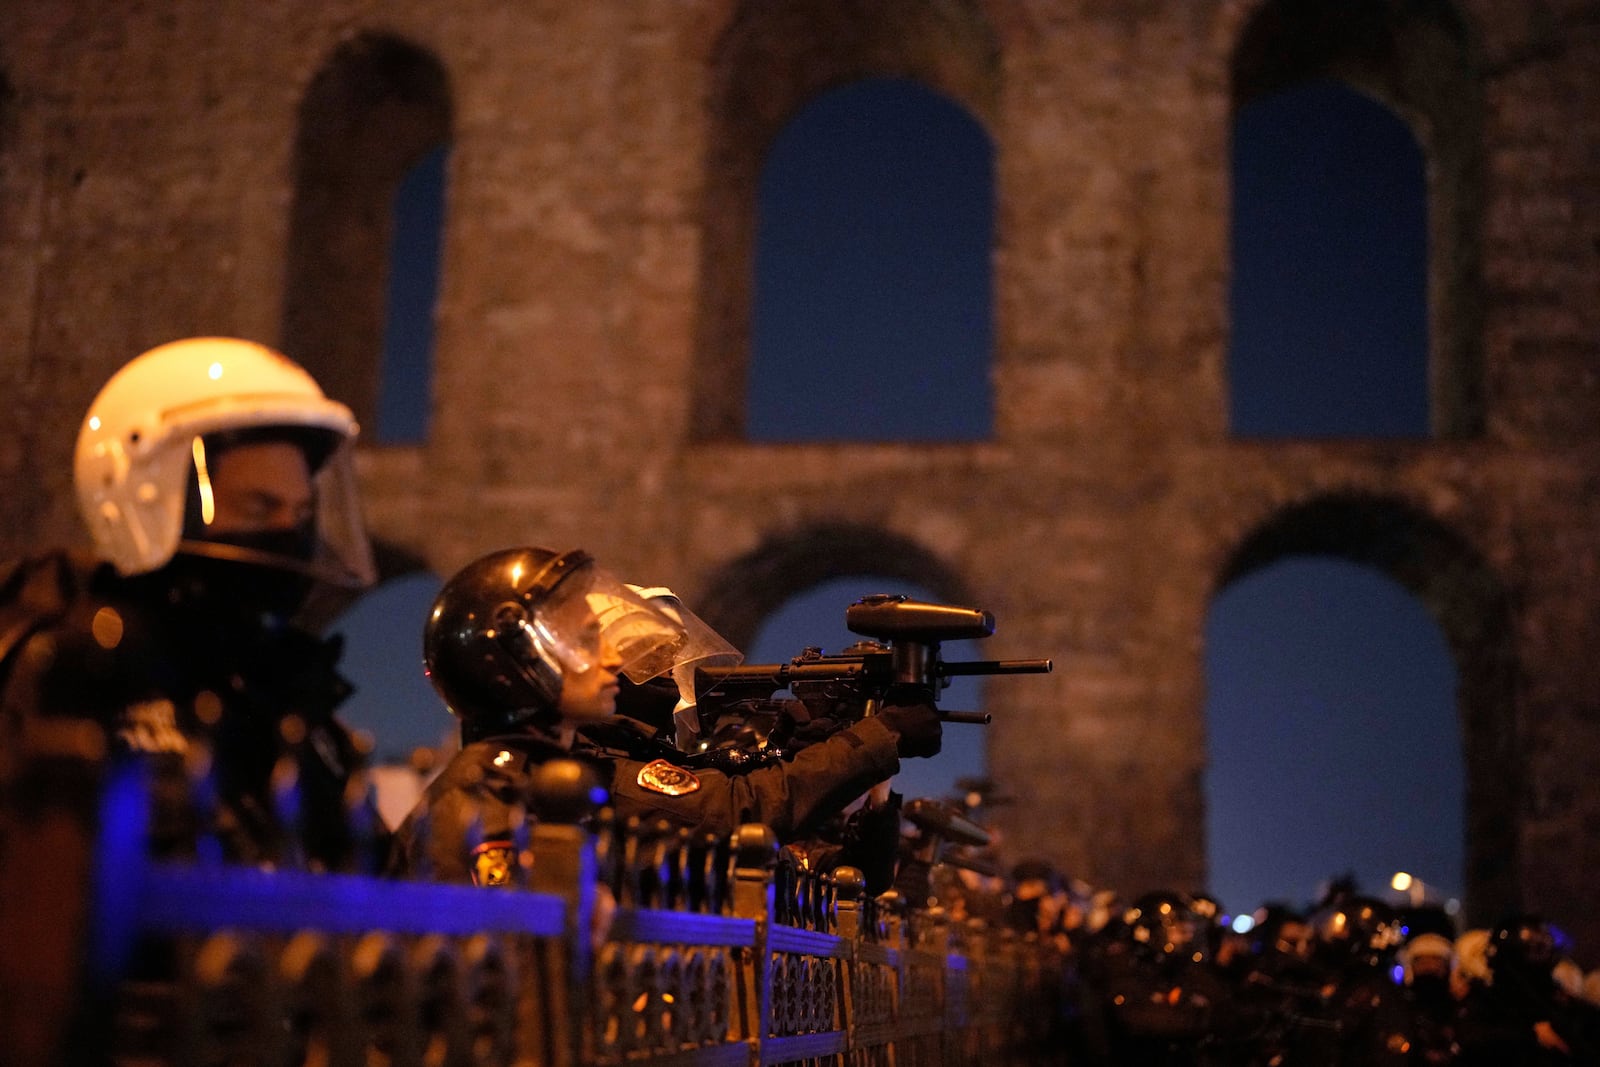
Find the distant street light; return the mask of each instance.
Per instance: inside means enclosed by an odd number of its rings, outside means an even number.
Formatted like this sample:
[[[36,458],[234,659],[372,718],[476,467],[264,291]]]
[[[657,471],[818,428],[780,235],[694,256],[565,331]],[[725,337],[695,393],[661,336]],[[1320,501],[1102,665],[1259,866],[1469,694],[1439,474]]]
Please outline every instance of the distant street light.
[[[1421,907],[1425,901],[1426,893],[1425,884],[1419,879],[1406,872],[1401,871],[1394,874],[1391,880],[1391,888],[1398,892],[1408,894],[1409,903],[1414,908]]]

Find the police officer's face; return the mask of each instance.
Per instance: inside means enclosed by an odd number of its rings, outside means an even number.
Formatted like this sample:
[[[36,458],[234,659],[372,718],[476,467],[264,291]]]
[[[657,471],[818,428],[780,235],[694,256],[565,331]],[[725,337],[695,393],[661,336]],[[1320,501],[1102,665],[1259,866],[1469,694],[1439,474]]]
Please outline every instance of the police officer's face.
[[[1312,931],[1309,925],[1293,921],[1285,921],[1281,928],[1274,946],[1278,953],[1302,960],[1310,958]]]
[[[594,666],[580,672],[569,671],[563,675],[559,703],[559,709],[564,719],[578,723],[603,719],[613,716],[619,686],[618,675],[622,660],[615,646],[601,634],[598,621],[594,621],[593,637],[599,648],[599,654]]]
[[[231,447],[216,457],[209,472],[215,510],[206,530],[213,536],[258,533],[294,529],[312,517],[314,503],[312,476],[303,449],[289,442],[265,441]]]
[[[1448,956],[1432,955],[1421,955],[1412,959],[1411,964],[1413,978],[1426,976],[1444,979],[1451,973],[1451,961]]]

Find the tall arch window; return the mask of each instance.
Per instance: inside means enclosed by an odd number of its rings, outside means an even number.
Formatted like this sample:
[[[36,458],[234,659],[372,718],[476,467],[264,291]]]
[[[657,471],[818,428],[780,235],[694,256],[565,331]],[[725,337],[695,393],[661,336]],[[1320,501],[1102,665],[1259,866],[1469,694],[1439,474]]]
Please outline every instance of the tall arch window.
[[[433,314],[438,288],[448,147],[442,143],[425,152],[402,178],[394,198],[388,280],[376,426],[376,440],[386,444],[416,444],[426,439],[431,392],[434,331]]]
[[[969,440],[989,437],[992,425],[989,365],[992,340],[993,148],[984,129],[969,113],[946,97],[910,81],[876,78],[849,84],[814,97],[780,132],[765,158],[759,186],[746,431],[753,440]]]
[[[1470,27],[1452,0],[1262,0],[1242,27],[1229,64],[1234,130],[1233,430],[1242,436],[1412,436],[1418,380],[1423,383],[1426,432],[1437,438],[1470,438],[1482,433],[1485,421],[1482,311],[1483,77]],[[1254,394],[1255,362],[1288,361],[1276,391]],[[1292,418],[1300,394],[1324,392],[1311,415]],[[1424,370],[1413,371],[1420,347]]]
[[[1210,886],[1228,906],[1244,912],[1266,901],[1312,904],[1324,883],[1350,873],[1368,894],[1385,897],[1397,872],[1413,875],[1416,895],[1444,907],[1464,894],[1465,784],[1462,727],[1456,708],[1457,676],[1444,635],[1418,599],[1376,569],[1324,556],[1290,556],[1240,577],[1221,591],[1208,616],[1206,631],[1208,766],[1206,785]]]
[[[329,623],[327,632],[344,640],[344,653],[338,670],[353,686],[352,694],[339,708],[340,719],[371,741],[369,774],[375,784],[379,812],[390,827],[397,826],[419,798],[425,783],[417,768],[418,749],[435,752],[424,765],[440,766],[457,745],[459,725],[424,676],[421,623],[444,582],[429,571],[415,571],[388,580],[366,592]]]
[[[1231,344],[1229,356],[1231,429],[1242,437],[1422,437],[1429,428],[1428,255],[1426,176],[1422,151],[1404,121],[1375,100],[1335,81],[1315,81],[1260,97],[1238,110],[1233,129]]]
[[[419,441],[425,424],[430,328],[435,290],[445,151],[450,141],[451,107],[445,71],[434,56],[403,40],[383,34],[362,34],[342,44],[313,78],[302,100],[295,154],[295,197],[291,217],[283,328],[284,346],[380,440]]]

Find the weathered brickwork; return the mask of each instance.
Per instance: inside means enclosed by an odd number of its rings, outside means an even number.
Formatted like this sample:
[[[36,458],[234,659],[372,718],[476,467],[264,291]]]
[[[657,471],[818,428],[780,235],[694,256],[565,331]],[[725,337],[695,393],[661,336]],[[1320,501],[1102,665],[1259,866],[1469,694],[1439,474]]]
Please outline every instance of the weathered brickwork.
[[[14,414],[0,425],[0,476],[11,489],[0,549],[77,539],[67,474],[76,421],[100,382],[133,353],[182,335],[229,332],[283,345],[362,411],[372,411],[372,285],[382,285],[385,213],[343,234],[318,214],[352,182],[309,165],[345,119],[371,140],[374,166],[400,167],[419,130],[446,131],[450,155],[431,429],[425,445],[365,451],[370,521],[381,540],[445,573],[482,551],[518,541],[585,545],[618,570],[673,584],[740,639],[764,606],[829,573],[900,573],[997,612],[996,656],[1054,656],[1052,676],[990,682],[992,772],[1033,799],[1003,827],[1016,850],[1045,852],[1092,879],[1130,888],[1204,881],[1202,624],[1221,584],[1288,552],[1330,550],[1385,569],[1429,603],[1457,654],[1467,758],[1469,895],[1480,917],[1514,901],[1548,909],[1589,945],[1599,944],[1600,704],[1600,596],[1600,2],[1265,3],[1260,0],[760,0],[536,0],[97,3],[23,0],[0,6],[0,374]],[[756,171],[768,139],[813,92],[857,76],[914,76],[968,107],[996,143],[994,438],[974,445],[753,445],[740,440]],[[1226,414],[1228,125],[1235,102],[1298,77],[1326,72],[1360,83],[1411,121],[1430,159],[1435,439],[1425,442],[1246,442],[1229,439]],[[417,60],[404,77],[379,64],[373,92],[318,95],[372,41]],[[1319,6],[1354,13],[1360,24],[1309,39]]]

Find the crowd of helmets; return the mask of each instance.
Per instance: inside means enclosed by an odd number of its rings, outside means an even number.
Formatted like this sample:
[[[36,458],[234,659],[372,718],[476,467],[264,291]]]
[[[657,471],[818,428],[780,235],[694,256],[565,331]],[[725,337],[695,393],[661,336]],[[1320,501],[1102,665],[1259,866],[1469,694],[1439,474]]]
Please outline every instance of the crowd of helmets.
[[[1600,1064],[1600,968],[1585,974],[1561,931],[1534,913],[1511,914],[1490,928],[1462,928],[1442,907],[1400,907],[1363,892],[1348,878],[1336,882],[1310,907],[1264,904],[1242,921],[1210,894],[1160,890],[1129,898],[1064,877],[1045,862],[1019,862],[1006,877],[952,853],[952,861],[935,868],[931,900],[953,917],[983,919],[1059,949],[1058,1010],[1041,1058],[1066,1064],[1404,1065]]]

